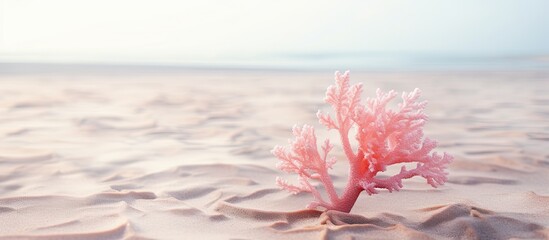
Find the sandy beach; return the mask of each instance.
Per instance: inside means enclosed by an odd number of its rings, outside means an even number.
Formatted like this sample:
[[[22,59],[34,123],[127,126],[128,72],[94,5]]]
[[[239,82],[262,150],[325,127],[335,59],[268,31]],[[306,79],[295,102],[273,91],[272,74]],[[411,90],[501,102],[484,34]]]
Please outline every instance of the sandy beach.
[[[374,96],[376,88],[402,92],[420,88],[429,104],[426,111],[430,118],[424,133],[439,142],[438,151],[451,153],[455,159],[448,169],[449,181],[435,190],[418,177],[407,180],[399,193],[384,192],[371,196],[363,193],[349,214],[333,211],[305,210],[312,197],[305,193],[294,195],[279,189],[275,183],[276,175],[294,181],[296,176],[286,175],[274,167],[278,161],[270,152],[273,146],[286,144],[294,124],[312,124],[319,135],[336,139],[334,152],[339,160],[330,172],[339,192],[344,187],[348,169],[337,136],[321,127],[315,115],[318,109],[329,110],[323,99],[326,88],[333,80],[333,71],[220,70],[194,69],[135,71],[131,69],[90,71],[63,69],[28,71],[23,66],[21,71],[0,73],[0,239],[394,239],[549,239],[549,71],[512,71],[362,72],[351,69],[351,83],[364,82],[365,96]]]

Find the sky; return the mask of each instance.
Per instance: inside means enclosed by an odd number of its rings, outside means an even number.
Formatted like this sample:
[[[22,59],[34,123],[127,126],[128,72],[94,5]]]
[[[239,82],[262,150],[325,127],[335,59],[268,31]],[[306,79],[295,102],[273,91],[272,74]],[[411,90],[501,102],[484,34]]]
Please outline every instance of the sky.
[[[284,0],[273,1],[255,0],[184,1],[156,0],[96,0],[92,1],[74,0],[0,0],[0,61],[67,62],[209,63],[240,62],[244,64],[256,62],[293,59],[299,61],[315,59],[338,58],[380,60],[403,56],[452,56],[456,59],[464,58],[533,56],[549,54],[549,0],[377,0],[322,1]]]

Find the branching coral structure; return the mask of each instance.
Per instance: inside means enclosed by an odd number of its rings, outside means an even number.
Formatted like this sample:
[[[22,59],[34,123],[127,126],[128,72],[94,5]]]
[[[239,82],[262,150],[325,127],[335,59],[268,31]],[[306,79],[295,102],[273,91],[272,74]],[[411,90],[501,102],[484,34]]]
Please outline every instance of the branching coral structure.
[[[375,98],[367,98],[363,104],[361,100],[362,84],[349,85],[349,71],[343,74],[335,72],[335,85],[329,86],[326,92],[325,102],[331,105],[334,112],[334,116],[317,111],[319,122],[330,130],[335,130],[339,133],[342,147],[350,167],[347,185],[339,195],[328,172],[336,162],[335,158],[329,156],[333,146],[327,138],[318,148],[314,127],[308,125],[292,127],[295,139],[289,141],[289,146],[275,146],[272,152],[280,161],[277,166],[282,171],[298,174],[299,183],[295,186],[280,178],[275,179],[278,185],[292,193],[307,192],[311,193],[315,199],[307,207],[350,212],[361,192],[364,191],[370,195],[378,193],[378,189],[386,189],[390,192],[399,191],[403,186],[402,180],[417,176],[425,178],[428,184],[434,187],[444,184],[447,179],[446,167],[454,158],[446,153],[440,154],[431,151],[437,147],[436,142],[424,136],[423,128],[428,119],[424,111],[427,101],[418,101],[421,93],[417,87],[413,92],[401,94],[402,101],[394,111],[387,106],[397,95],[396,91],[383,92],[378,89]],[[387,170],[388,165],[403,164],[398,173],[392,176],[383,178],[377,174]],[[354,128],[357,145],[354,150],[350,141],[350,132]],[[323,189],[326,193],[322,195],[319,189]],[[415,167],[407,168],[410,164]]]

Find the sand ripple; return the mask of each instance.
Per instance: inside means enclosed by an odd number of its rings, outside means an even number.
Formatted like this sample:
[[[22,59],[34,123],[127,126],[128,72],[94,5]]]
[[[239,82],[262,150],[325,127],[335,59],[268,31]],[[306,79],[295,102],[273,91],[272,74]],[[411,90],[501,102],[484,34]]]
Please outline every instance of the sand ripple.
[[[433,190],[421,179],[411,178],[400,193],[383,192],[373,196],[361,195],[351,213],[303,209],[312,197],[305,193],[294,195],[279,190],[274,183],[275,176],[282,175],[293,182],[296,177],[286,176],[275,168],[276,161],[268,151],[275,145],[284,144],[291,135],[290,128],[295,123],[318,124],[314,114],[321,107],[325,88],[333,79],[325,72],[290,72],[174,70],[168,73],[135,74],[131,72],[116,74],[50,72],[45,85],[43,76],[30,73],[15,75],[0,74],[0,227],[0,239],[364,239],[549,239],[549,154],[547,143],[549,137],[547,72],[480,72],[354,73],[353,79],[365,80],[365,94],[372,95],[377,87],[405,91],[418,87],[423,90],[431,119],[425,133],[440,142],[440,151],[448,151],[456,157],[449,169],[449,182],[444,186]],[[336,145],[333,153],[340,160],[330,172],[339,191],[346,182],[347,168],[340,146]],[[319,138],[330,136],[338,144],[337,136],[318,130]]]

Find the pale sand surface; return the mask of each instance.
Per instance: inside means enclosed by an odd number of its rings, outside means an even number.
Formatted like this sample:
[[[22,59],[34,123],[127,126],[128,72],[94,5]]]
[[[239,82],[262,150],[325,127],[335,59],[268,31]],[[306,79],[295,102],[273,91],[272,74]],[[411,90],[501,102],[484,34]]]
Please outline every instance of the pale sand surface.
[[[549,239],[549,72],[521,72],[351,73],[351,82],[364,81],[367,95],[373,96],[376,88],[410,91],[417,87],[423,90],[423,98],[429,101],[427,112],[431,118],[425,133],[440,143],[439,151],[447,151],[456,158],[449,168],[449,182],[438,189],[432,188],[419,178],[406,181],[404,189],[397,193],[382,192],[371,197],[363,193],[350,214],[304,210],[304,206],[313,198],[307,194],[292,195],[277,188],[273,180],[281,173],[274,167],[277,161],[268,151],[276,144],[286,144],[293,124],[313,123],[322,137],[327,132],[319,127],[315,115],[318,108],[327,108],[323,101],[325,89],[333,80],[333,72],[192,71],[166,73],[56,72],[0,75],[0,239],[400,239]],[[346,163],[337,144],[338,161],[332,173],[337,187],[341,190],[346,179]]]

